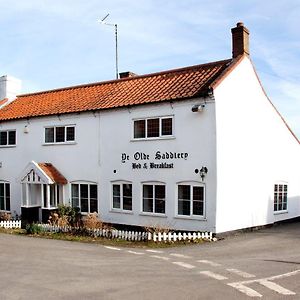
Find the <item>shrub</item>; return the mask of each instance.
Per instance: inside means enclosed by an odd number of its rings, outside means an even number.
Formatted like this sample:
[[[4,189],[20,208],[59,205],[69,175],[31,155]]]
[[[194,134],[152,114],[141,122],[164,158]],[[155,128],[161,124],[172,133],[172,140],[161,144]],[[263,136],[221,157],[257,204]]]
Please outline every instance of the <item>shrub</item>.
[[[79,208],[75,208],[67,205],[59,205],[57,210],[56,212],[52,212],[50,216],[48,221],[51,225],[62,226],[62,227],[67,226],[79,226],[80,224],[80,220],[81,216],[79,210]]]
[[[0,221],[10,221],[11,219],[11,214],[9,213],[4,212],[0,212]]]
[[[38,234],[42,232],[43,230],[38,224],[32,223],[28,223],[26,226],[26,233],[29,234]]]
[[[87,229],[96,229],[103,228],[103,222],[98,218],[98,214],[94,212],[89,214],[84,218],[82,222],[83,222],[83,227]]]

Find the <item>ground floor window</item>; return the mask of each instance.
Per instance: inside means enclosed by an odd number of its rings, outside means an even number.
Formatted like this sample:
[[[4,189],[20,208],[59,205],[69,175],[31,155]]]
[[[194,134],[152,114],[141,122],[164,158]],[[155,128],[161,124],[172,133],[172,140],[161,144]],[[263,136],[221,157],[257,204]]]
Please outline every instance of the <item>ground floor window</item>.
[[[113,199],[112,208],[115,209],[131,211],[132,209],[132,184],[128,183],[114,183],[113,186]]]
[[[204,189],[204,185],[192,184],[193,185],[187,184],[181,184],[179,185],[178,186],[178,215],[189,216],[203,216],[204,214],[204,195],[205,197]]]
[[[77,207],[79,208],[81,212],[88,213],[98,212],[98,197],[97,184],[83,183],[78,184],[74,183],[75,184],[71,184],[71,191],[72,205],[73,207]]]
[[[0,210],[5,211],[10,211],[10,184],[8,183],[0,182]]]
[[[165,185],[161,184],[143,184],[143,212],[156,213],[165,214],[165,200],[166,198]]]
[[[282,211],[286,211],[287,209],[287,194],[288,188],[287,184],[275,184],[274,187],[274,211],[277,212]]]

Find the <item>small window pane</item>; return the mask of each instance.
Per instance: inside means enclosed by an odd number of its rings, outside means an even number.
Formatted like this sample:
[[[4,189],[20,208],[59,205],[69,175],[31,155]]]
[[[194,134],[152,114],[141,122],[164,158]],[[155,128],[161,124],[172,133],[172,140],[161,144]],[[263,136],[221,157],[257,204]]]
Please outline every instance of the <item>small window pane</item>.
[[[145,138],[145,120],[136,120],[138,121],[134,121],[134,138]]]
[[[88,207],[88,185],[86,184],[80,184],[80,195],[81,207],[81,211],[84,212],[89,212]]]
[[[71,127],[66,127],[66,140],[69,141],[75,141],[75,127],[73,126]]]
[[[45,143],[54,143],[54,128],[45,128]]]
[[[181,199],[190,200],[190,186],[188,185],[179,185],[178,188],[178,198]]]
[[[183,201],[179,200],[178,203],[178,214],[181,215],[190,215],[190,201]]]
[[[152,137],[159,137],[159,118],[155,118],[157,119],[148,119],[147,122],[147,137],[151,138]]]
[[[204,189],[203,187],[195,186],[193,188],[193,200],[198,200],[203,201],[204,199]]]
[[[9,211],[10,211],[10,184],[6,183],[5,186],[6,186],[5,190],[6,194],[6,210]]]
[[[9,131],[8,134],[8,144],[11,145],[15,145],[16,143],[16,131]]]
[[[143,188],[143,211],[146,212],[153,212],[153,186],[151,185],[144,185]]]
[[[193,215],[203,215],[203,202],[199,201],[193,201]]]
[[[97,198],[97,185],[90,185],[90,198],[98,199]]]
[[[132,185],[130,184],[123,184],[123,209],[126,210],[132,210]]]
[[[71,186],[72,202],[72,207],[79,207],[79,185],[77,184],[72,184]],[[45,185],[44,185],[45,187],[47,186]]]
[[[121,208],[120,195],[120,185],[113,185],[113,208],[119,209]]]
[[[55,135],[55,141],[58,142],[65,142],[65,127],[63,126],[59,127],[56,127],[55,130],[56,134]]]
[[[0,131],[0,145],[7,145],[7,133],[6,131],[2,131],[1,133]]]
[[[98,212],[98,203],[97,199],[92,199],[91,197],[90,202],[90,213]]]
[[[0,183],[0,210],[4,210],[5,197],[4,192],[4,183]]]
[[[163,118],[161,122],[162,122],[162,136],[171,135],[172,135],[172,118]]]

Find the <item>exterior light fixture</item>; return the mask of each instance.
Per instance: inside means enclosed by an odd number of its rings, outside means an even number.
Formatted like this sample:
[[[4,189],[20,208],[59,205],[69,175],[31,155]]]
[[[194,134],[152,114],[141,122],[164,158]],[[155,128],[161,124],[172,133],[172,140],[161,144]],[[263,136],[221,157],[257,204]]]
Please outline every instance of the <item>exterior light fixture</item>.
[[[192,112],[199,112],[203,111],[204,107],[205,109],[205,104],[196,104],[192,107],[191,111],[192,109]]]
[[[200,176],[202,181],[203,181],[208,172],[208,168],[204,166],[202,166],[202,168],[200,170]]]
[[[25,125],[24,128],[24,132],[25,134],[29,133],[29,130],[28,125]]]

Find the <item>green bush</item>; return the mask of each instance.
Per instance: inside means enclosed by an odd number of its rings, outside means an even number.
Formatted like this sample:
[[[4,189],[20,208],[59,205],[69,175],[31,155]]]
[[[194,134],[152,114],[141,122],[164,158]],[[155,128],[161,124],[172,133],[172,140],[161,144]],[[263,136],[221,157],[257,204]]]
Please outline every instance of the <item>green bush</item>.
[[[25,228],[26,229],[26,233],[29,234],[38,234],[42,232],[43,231],[42,226],[41,228],[38,224],[32,223],[28,223]]]
[[[60,219],[66,217],[69,224],[69,225],[74,226],[78,226],[80,222],[81,217],[80,210],[78,207],[72,207],[68,205],[63,205],[63,204],[58,206],[57,213]]]

